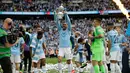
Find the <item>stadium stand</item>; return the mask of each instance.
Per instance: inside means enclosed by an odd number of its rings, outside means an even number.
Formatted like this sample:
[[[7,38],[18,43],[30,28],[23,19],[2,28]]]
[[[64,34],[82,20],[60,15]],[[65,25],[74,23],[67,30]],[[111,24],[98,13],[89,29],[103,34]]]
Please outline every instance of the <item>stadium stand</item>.
[[[118,8],[115,3],[114,4],[112,0],[10,0],[4,1],[6,0],[1,0],[0,5],[0,11],[22,11],[33,12],[31,11],[35,12],[34,11],[38,12],[47,11],[53,11],[59,6],[60,6],[61,3],[63,3],[63,4],[67,10],[68,11],[88,11],[103,10],[118,10]],[[127,9],[130,9],[129,4],[130,4],[129,0],[121,0],[124,5]]]

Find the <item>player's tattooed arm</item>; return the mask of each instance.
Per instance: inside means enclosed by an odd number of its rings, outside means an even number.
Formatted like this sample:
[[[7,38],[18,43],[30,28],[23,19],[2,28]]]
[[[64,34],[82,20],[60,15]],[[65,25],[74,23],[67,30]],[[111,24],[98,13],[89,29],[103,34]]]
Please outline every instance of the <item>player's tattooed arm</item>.
[[[21,47],[21,57],[23,60],[24,56],[24,48],[25,44],[22,44]]]
[[[55,11],[54,13],[54,17],[56,18],[54,18],[57,26],[59,31],[60,29],[61,31],[61,25],[59,24],[61,24],[57,16],[58,12],[59,11]]]
[[[128,46],[128,43],[122,43],[121,46]]]
[[[109,57],[111,46],[111,41],[108,40],[107,43],[108,41],[107,47],[108,45],[108,52],[107,50],[106,55],[108,55]]]
[[[68,12],[64,12],[65,18],[66,23],[67,21],[68,26],[68,30],[72,31],[71,30],[71,21],[67,13]]]
[[[42,46],[43,46],[43,49],[46,49],[46,44],[44,42]]]

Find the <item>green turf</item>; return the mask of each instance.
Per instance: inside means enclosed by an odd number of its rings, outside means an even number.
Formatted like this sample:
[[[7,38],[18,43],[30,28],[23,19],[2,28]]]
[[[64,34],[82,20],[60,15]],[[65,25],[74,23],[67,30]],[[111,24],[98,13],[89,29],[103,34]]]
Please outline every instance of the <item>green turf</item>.
[[[58,63],[58,58],[46,58],[46,63],[49,63],[49,64],[57,64]],[[57,70],[48,70],[47,73],[60,73]],[[65,58],[62,59],[62,62],[66,62],[66,59]],[[67,70],[63,71],[63,73],[68,73]],[[2,72],[0,71],[0,73]],[[0,69],[1,70],[1,69]]]
[[[49,63],[54,64],[58,63],[58,58],[46,58],[46,63]],[[62,62],[66,62],[66,59],[64,58],[63,57]]]

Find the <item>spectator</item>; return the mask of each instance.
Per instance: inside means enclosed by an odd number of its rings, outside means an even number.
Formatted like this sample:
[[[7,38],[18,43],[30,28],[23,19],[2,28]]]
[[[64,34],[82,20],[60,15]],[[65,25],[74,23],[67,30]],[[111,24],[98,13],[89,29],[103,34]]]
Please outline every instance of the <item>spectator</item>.
[[[48,2],[43,1],[45,2],[32,0],[20,0],[22,1],[17,0],[13,0],[13,3],[8,4],[4,3],[6,4],[1,3],[0,6],[0,10],[3,11],[24,11],[31,12],[29,11],[33,12],[37,12],[48,11],[53,11],[61,5],[62,2],[64,6],[67,10],[68,11],[88,11],[103,10],[118,10],[118,6],[116,6],[116,4],[111,0],[84,0],[83,2],[77,3],[73,3],[73,1],[65,0],[67,1],[61,0],[49,0],[49,2],[47,1]],[[129,7],[130,1],[128,0],[121,0],[124,5],[127,9],[130,9],[130,5]]]

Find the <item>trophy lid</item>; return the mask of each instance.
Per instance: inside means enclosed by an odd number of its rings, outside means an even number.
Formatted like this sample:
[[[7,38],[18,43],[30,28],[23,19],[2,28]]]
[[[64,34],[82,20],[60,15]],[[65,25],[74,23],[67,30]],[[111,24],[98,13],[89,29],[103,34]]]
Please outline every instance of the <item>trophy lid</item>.
[[[59,10],[63,11],[64,9],[63,5],[62,3],[60,7],[59,5]]]

